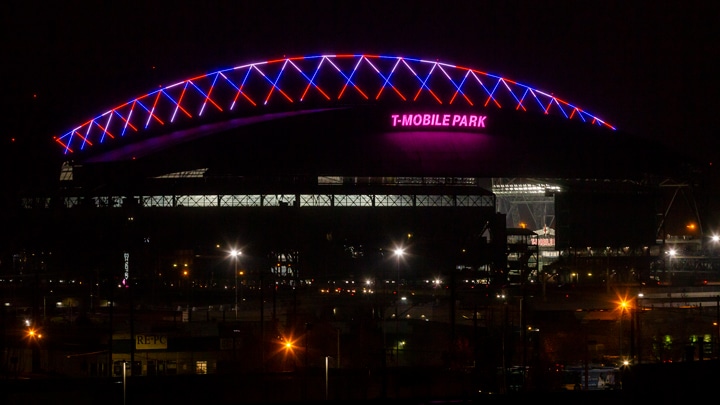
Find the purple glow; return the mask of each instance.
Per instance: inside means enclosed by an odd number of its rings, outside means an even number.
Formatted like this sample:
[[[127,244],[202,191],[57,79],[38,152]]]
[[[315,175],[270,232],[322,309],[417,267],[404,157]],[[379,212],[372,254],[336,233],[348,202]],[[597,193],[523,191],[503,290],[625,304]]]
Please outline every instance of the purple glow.
[[[385,138],[387,142],[388,153],[392,153],[393,161],[403,161],[413,165],[418,171],[425,172],[441,171],[446,172],[461,171],[465,168],[474,166],[479,162],[483,162],[492,158],[488,154],[492,149],[493,138],[487,134],[464,132],[443,132],[436,130],[432,131],[414,131],[385,133]],[[448,162],[453,162],[449,167]]]

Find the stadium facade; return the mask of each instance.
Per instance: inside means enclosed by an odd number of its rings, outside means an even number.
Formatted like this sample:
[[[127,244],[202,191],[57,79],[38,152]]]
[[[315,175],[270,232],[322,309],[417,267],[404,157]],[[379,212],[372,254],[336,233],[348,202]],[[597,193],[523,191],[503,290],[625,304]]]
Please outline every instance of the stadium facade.
[[[294,251],[308,277],[340,276],[352,268],[372,268],[369,257],[383,256],[396,245],[412,243],[417,263],[411,267],[423,278],[462,265],[507,269],[506,229],[526,227],[554,240],[545,244],[560,249],[593,246],[633,249],[653,245],[658,237],[658,183],[670,172],[678,174],[664,150],[621,132],[606,121],[558,97],[507,78],[466,67],[413,58],[357,54],[296,57],[247,64],[183,80],[128,101],[98,115],[55,138],[62,156],[58,189],[22,197],[19,217],[26,236],[18,245],[66,252],[82,245],[84,254],[73,253],[61,261],[66,267],[111,266],[109,250],[137,249],[157,252],[194,251],[193,256],[218,256],[213,246],[243,245],[256,259]],[[610,211],[610,221],[600,221],[587,207]]]

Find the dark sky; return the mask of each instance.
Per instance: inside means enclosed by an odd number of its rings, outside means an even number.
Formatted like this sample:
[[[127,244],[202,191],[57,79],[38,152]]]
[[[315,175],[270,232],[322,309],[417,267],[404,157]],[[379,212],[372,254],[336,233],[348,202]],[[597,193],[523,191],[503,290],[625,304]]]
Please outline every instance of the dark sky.
[[[52,137],[99,113],[148,91],[196,75],[244,63],[286,56],[328,53],[373,53],[433,59],[485,70],[555,94],[627,131],[667,145],[709,163],[720,157],[717,125],[720,91],[716,60],[720,60],[720,7],[713,1],[428,1],[149,1],[61,1],[9,0],[2,5],[2,145],[6,154],[52,145]],[[37,151],[31,158],[44,159]]]

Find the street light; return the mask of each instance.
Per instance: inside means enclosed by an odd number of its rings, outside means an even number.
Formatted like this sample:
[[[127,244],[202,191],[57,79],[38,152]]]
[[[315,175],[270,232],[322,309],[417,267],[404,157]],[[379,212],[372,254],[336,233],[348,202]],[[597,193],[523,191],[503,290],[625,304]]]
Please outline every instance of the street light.
[[[637,353],[637,364],[642,364],[642,347],[643,349],[642,340],[642,322],[641,315],[644,310],[642,300],[644,298],[644,294],[641,290],[637,295],[637,299],[634,313],[636,318],[635,322],[637,329],[636,343]]]
[[[191,309],[192,301],[192,290],[191,285],[189,268],[187,263],[184,263],[180,274],[181,278],[178,282],[178,287],[182,289],[183,283],[186,283],[184,284],[186,291],[186,311],[187,317],[183,316],[183,322],[192,322],[192,307]]]
[[[673,267],[673,260],[677,254],[677,253],[676,249],[672,248],[674,249],[670,249],[667,253],[669,257],[669,265],[670,263],[669,275],[668,279],[666,281],[670,282],[672,281]]]
[[[395,302],[396,333],[396,350],[395,354],[396,362],[396,366],[399,366],[399,317],[398,302],[400,299],[400,260],[404,253],[404,248],[396,248],[394,252],[396,256],[397,260],[397,296]]]
[[[239,257],[243,252],[233,249],[231,252],[231,256],[233,257],[234,263],[234,267],[235,289],[235,316],[236,322],[238,319],[238,263]]]
[[[43,335],[39,332],[36,330],[32,328],[29,328],[27,332],[27,337],[32,340],[35,341],[42,339]]]
[[[620,360],[622,365],[628,365],[623,358],[623,317],[626,311],[631,310],[631,302],[625,298],[622,298],[618,303],[618,310],[620,311],[619,322],[619,348]]]

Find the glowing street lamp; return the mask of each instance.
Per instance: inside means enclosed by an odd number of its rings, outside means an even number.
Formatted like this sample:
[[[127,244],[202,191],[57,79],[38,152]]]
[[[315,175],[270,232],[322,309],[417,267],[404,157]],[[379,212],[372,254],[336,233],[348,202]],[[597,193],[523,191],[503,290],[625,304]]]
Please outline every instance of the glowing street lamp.
[[[33,340],[37,340],[42,339],[43,335],[38,331],[32,328],[27,331],[27,337]]]
[[[233,257],[234,263],[234,267],[235,289],[235,316],[236,322],[238,319],[238,263],[239,257],[243,252],[233,249],[231,252],[231,256]]]

